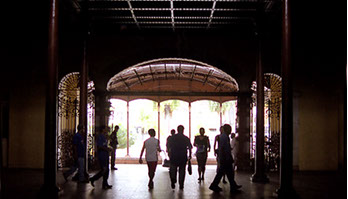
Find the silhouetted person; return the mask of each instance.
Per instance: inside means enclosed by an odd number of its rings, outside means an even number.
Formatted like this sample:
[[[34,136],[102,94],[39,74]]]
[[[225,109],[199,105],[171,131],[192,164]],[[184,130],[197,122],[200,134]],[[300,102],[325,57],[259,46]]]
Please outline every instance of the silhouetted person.
[[[232,193],[238,191],[239,188],[241,188],[241,185],[237,185],[234,179],[234,172],[232,164],[233,164],[233,159],[231,153],[231,149],[229,136],[231,132],[231,127],[229,124],[225,124],[224,127],[224,133],[221,134],[219,138],[219,149],[218,153],[219,158],[218,160],[219,168],[217,173],[214,179],[209,188],[215,192],[219,192],[223,190],[218,186],[218,185],[224,173],[225,174],[226,174],[230,184],[230,192]]]
[[[143,163],[142,156],[144,152],[144,150],[146,151],[145,155],[146,163],[147,161],[148,171],[149,181],[148,185],[149,189],[153,189],[154,186],[153,179],[154,178],[157,165],[158,161],[158,156],[157,152],[160,152],[161,150],[159,142],[159,140],[155,138],[156,133],[154,129],[149,129],[148,132],[150,136],[151,137],[146,140],[145,140],[140,154],[139,163],[141,164]]]
[[[210,146],[209,137],[204,135],[205,134],[205,130],[204,128],[200,128],[199,130],[200,134],[201,135],[195,136],[194,143],[193,145],[197,148],[196,152],[196,156],[198,164],[198,169],[199,179],[198,177],[199,182],[202,180],[204,180],[205,168],[207,160],[208,152],[209,152],[211,147]]]
[[[186,170],[186,166],[188,159],[191,159],[192,155],[192,145],[188,137],[183,134],[184,128],[181,124],[177,128],[177,134],[175,134],[170,142],[169,147],[171,151],[170,154],[170,172],[171,186],[174,190],[175,189],[175,185],[177,181],[177,173],[179,167],[179,185],[180,189],[184,189],[184,183]],[[187,157],[187,151],[189,151],[189,157]]]
[[[214,145],[214,154],[216,158],[216,161],[219,162],[218,160],[219,158],[218,154],[220,153],[218,153],[219,139],[220,135],[223,134],[224,130],[223,132],[223,126],[221,126],[219,130],[220,130],[220,134],[219,134],[215,136]],[[225,179],[225,175],[226,176],[224,173],[223,178],[223,183],[225,184],[227,183]],[[219,164],[217,164],[217,168],[216,172],[218,172],[219,168]]]
[[[72,143],[73,145],[73,155],[74,163],[72,167],[67,171],[63,173],[64,178],[67,182],[69,176],[72,175],[78,168],[78,181],[81,182],[88,182],[88,181],[85,177],[85,170],[84,166],[86,154],[86,145],[84,137],[85,129],[83,125],[78,125],[78,131],[73,137]]]
[[[176,132],[175,133],[175,129],[172,129],[171,131],[171,135],[168,136],[166,142],[166,152],[167,152],[169,157],[170,157],[170,153],[171,149],[169,147],[170,144],[172,139]]]
[[[118,129],[119,131],[119,127],[120,126],[116,125],[113,132],[112,133],[109,138],[110,140],[110,146],[112,147],[111,156],[111,169],[113,170],[117,170],[117,168],[115,166],[116,151],[118,143],[117,135]]]
[[[109,152],[113,150],[112,149],[108,147],[108,144],[107,135],[109,131],[109,127],[105,126],[103,126],[99,135],[98,134],[97,143],[97,152],[99,163],[101,170],[91,178],[90,179],[91,184],[94,188],[94,181],[98,180],[101,177],[103,177],[102,188],[104,189],[108,189],[112,188],[112,185],[109,185],[107,181],[108,180],[109,172]]]
[[[237,163],[238,159],[237,156],[239,147],[239,143],[238,138],[235,133],[231,133],[231,142],[230,140],[231,150],[233,151],[231,151],[234,162],[233,165],[233,169],[236,170],[237,170]]]

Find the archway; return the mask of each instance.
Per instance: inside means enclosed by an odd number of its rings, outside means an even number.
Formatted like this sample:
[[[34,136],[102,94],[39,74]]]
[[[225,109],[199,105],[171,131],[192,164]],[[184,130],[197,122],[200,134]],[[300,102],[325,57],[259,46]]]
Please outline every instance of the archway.
[[[198,130],[193,128],[199,124],[192,126],[194,122],[192,115],[195,104],[203,103],[207,104],[206,109],[211,113],[216,113],[216,122],[212,125],[205,125],[207,132],[213,132],[210,136],[212,146],[215,135],[218,133],[219,126],[224,123],[230,123],[233,127],[235,132],[236,124],[236,102],[239,89],[237,83],[234,78],[217,68],[205,63],[193,60],[176,58],[164,58],[143,62],[125,69],[114,76],[110,79],[107,85],[108,96],[111,102],[115,99],[126,107],[120,108],[127,113],[121,117],[129,119],[131,114],[131,104],[133,100],[145,99],[152,100],[152,106],[153,110],[157,110],[158,118],[157,126],[153,125],[155,127],[163,149],[165,149],[165,141],[170,129],[176,129],[177,124],[183,123],[185,127],[185,134],[192,139]],[[127,157],[129,154],[129,147],[132,135],[129,121],[127,121],[127,138]],[[174,114],[182,114],[180,118],[186,121],[171,121],[165,116],[171,113]],[[173,108],[175,103],[186,104],[181,106],[181,110],[176,112]],[[113,121],[116,115],[112,115]],[[162,123],[165,119],[167,123]]]
[[[77,127],[79,121],[80,93],[80,76],[78,72],[72,72],[63,77],[59,84],[58,89],[58,109],[57,128],[58,132],[57,145],[57,163],[58,167],[65,167],[69,166],[73,164],[72,151],[72,145],[71,143],[73,135],[76,133]],[[88,116],[87,127],[87,131],[88,151],[89,155],[93,156],[95,152],[94,143],[94,134],[95,102],[93,93],[94,87],[93,81],[88,81],[88,107],[87,112]]]

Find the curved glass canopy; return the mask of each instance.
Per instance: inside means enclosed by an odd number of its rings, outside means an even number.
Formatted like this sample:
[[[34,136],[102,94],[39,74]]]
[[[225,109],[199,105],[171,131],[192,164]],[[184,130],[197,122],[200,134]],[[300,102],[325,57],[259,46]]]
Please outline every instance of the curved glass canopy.
[[[112,97],[117,98],[125,99],[124,96],[128,96],[132,99],[147,98],[157,101],[161,101],[174,98],[186,101],[195,101],[201,99],[210,99],[221,102],[234,99],[239,89],[236,81],[231,76],[219,69],[205,63],[193,60],[176,58],[166,58],[162,59],[157,59],[140,63],[125,69],[110,79],[107,85],[107,89]]]

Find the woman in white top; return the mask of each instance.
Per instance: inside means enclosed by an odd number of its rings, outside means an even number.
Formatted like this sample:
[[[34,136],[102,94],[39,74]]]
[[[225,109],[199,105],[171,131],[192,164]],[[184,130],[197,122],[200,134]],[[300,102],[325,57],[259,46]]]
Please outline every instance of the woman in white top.
[[[145,148],[146,150],[145,158],[148,166],[149,183],[148,184],[149,189],[153,189],[154,183],[153,185],[153,180],[157,166],[158,158],[157,152],[160,152],[161,150],[159,142],[159,140],[155,138],[156,133],[154,129],[149,129],[148,132],[150,136],[151,137],[146,140],[145,140],[142,148],[139,160],[140,165],[141,164],[143,163],[142,156],[144,152]]]

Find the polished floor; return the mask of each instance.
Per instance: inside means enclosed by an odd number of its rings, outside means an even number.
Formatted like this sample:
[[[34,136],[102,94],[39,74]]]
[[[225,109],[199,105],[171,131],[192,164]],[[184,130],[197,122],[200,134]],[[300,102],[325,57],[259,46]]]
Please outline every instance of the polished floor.
[[[251,172],[236,171],[236,181],[243,186],[240,193],[234,194],[230,194],[228,184],[219,183],[223,191],[217,194],[208,189],[209,186],[215,176],[216,166],[212,165],[208,165],[204,182],[198,183],[197,165],[193,165],[193,175],[186,175],[184,190],[180,190],[178,186],[173,190],[170,185],[168,169],[158,165],[154,182],[154,190],[149,190],[147,186],[148,180],[146,164],[119,164],[117,170],[110,172],[109,183],[113,185],[112,189],[106,190],[102,190],[101,179],[95,183],[95,188],[88,183],[77,183],[70,180],[65,183],[60,170],[57,176],[57,183],[60,189],[59,198],[66,199],[71,198],[92,199],[96,198],[101,199],[111,198],[124,199],[192,199],[200,198],[205,199],[225,198],[246,199],[257,199],[276,198],[275,192],[279,185],[279,179],[277,173],[267,173],[271,182],[264,184],[250,182]],[[294,187],[300,198],[307,199],[316,199],[347,198],[346,176],[336,172],[294,172]],[[2,193],[2,198],[36,198],[42,184],[43,174],[42,170],[14,170],[12,169],[5,172]],[[91,172],[90,175],[94,174],[96,172]]]

